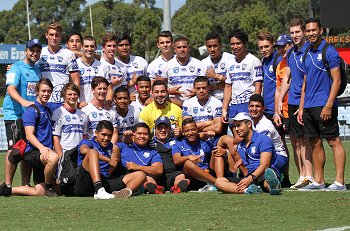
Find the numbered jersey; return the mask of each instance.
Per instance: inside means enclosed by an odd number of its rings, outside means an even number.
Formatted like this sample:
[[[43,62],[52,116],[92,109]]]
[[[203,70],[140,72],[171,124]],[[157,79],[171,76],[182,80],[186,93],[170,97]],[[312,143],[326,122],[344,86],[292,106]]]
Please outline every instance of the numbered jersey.
[[[60,103],[64,102],[61,96],[61,91],[64,85],[69,82],[70,78],[70,72],[80,71],[76,62],[76,58],[73,52],[67,49],[61,48],[55,53],[51,53],[47,47],[42,48],[41,56],[38,62],[40,69],[42,73],[42,77],[48,78],[52,83],[54,88],[49,102]]]
[[[210,96],[206,103],[203,105],[200,104],[197,97],[194,97],[183,102],[182,116],[192,116],[196,123],[197,122],[201,122],[213,120],[214,118],[223,116],[222,115],[222,102],[216,98],[212,96]]]
[[[82,108],[82,111],[86,114],[87,118],[87,138],[90,139],[94,137],[94,133],[96,129],[97,123],[103,120],[107,120],[112,122],[114,129],[115,127],[116,129],[117,125],[115,118],[115,112],[111,110],[99,109],[95,107],[92,103],[89,103],[86,107]]]

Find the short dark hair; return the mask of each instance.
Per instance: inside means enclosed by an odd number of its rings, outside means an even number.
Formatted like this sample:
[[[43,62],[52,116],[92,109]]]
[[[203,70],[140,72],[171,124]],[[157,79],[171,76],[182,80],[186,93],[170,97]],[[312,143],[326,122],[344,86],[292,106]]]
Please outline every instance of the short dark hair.
[[[71,32],[67,34],[66,38],[66,42],[68,42],[71,37],[75,35],[78,35],[80,39],[81,43],[83,39],[83,38],[81,34],[78,32]]]
[[[74,83],[70,82],[66,84],[65,84],[61,92],[61,97],[64,98],[67,91],[70,90],[71,90],[77,93],[79,97],[80,95],[80,91],[78,87]]]
[[[104,129],[106,129],[112,132],[114,131],[113,125],[112,122],[111,122],[107,120],[103,120],[99,122],[98,123],[96,127],[96,131],[99,132],[100,132]]]
[[[137,86],[138,82],[144,81],[151,82],[151,79],[148,77],[144,75],[141,75],[137,78],[136,83]]]
[[[173,41],[173,37],[171,32],[166,30],[165,31],[161,31],[158,35],[158,41],[160,37],[165,37],[169,38],[170,36],[171,40],[172,41]]]
[[[206,35],[206,41],[205,39],[206,43],[208,40],[217,39],[220,45],[221,43],[221,38],[219,34],[214,32],[211,32]]]
[[[182,121],[182,128],[186,125],[192,123],[196,124],[193,118],[194,117],[190,117],[185,119]]]
[[[289,24],[289,28],[290,27],[300,26],[303,31],[305,30],[305,24],[303,19],[299,18],[295,18],[291,19],[291,20]]]
[[[320,28],[321,30],[322,26],[320,20],[316,18],[308,18],[310,19],[306,20],[305,25],[311,23],[317,23],[318,28]]]
[[[165,81],[161,80],[155,80],[153,83],[152,87],[152,91],[153,91],[155,86],[160,85],[164,85],[167,92],[167,83],[166,85]]]
[[[250,99],[249,100],[249,104],[251,101],[255,102],[259,102],[263,105],[261,106],[264,106],[264,100],[262,96],[261,95],[256,93],[256,94],[251,95]]]
[[[47,78],[41,78],[37,84],[36,83],[35,91],[38,92],[39,92],[40,86],[41,85],[47,85],[51,90],[52,92],[53,88],[53,85],[51,81]]]
[[[128,35],[124,33],[117,36],[117,43],[119,43],[124,40],[127,40],[131,46],[132,44],[131,37]]]
[[[229,36],[229,40],[233,37],[239,39],[245,46],[248,42],[248,36],[246,32],[241,29],[237,29],[233,31]]]
[[[143,122],[140,122],[136,124],[133,126],[133,129],[134,133],[137,129],[138,128],[145,128],[149,131],[147,132],[150,133],[150,129],[148,125],[147,124]]]
[[[189,39],[183,36],[179,36],[181,37],[177,37],[174,41],[174,44],[181,41],[185,41],[189,44],[187,45],[191,44],[189,43]]]
[[[101,83],[105,83],[108,86],[110,84],[106,78],[98,76],[97,76],[93,78],[91,82],[91,88],[94,89]]]
[[[210,83],[210,82],[208,78],[204,76],[199,76],[197,77],[196,77],[193,83],[193,85],[194,87],[196,83],[201,82],[206,82],[209,87]]]
[[[130,94],[128,88],[125,86],[120,86],[116,88],[113,95],[113,100],[117,95],[117,94],[122,92],[126,92],[129,99],[130,99]]]
[[[97,46],[96,39],[92,36],[85,36],[82,41],[83,46],[84,45],[84,41],[92,41],[96,44],[94,45]]]

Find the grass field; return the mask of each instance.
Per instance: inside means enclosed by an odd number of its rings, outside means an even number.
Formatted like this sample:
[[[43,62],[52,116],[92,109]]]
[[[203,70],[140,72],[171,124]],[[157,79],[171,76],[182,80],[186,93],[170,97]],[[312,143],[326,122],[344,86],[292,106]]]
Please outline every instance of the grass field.
[[[0,224],[1,230],[130,230],[275,230],[318,230],[336,227],[350,226],[350,190],[346,192],[308,192],[286,191],[280,196],[272,196],[268,194],[256,195],[230,195],[217,192],[205,193],[190,192],[185,194],[174,195],[170,194],[160,195],[148,195],[132,197],[128,199],[101,201],[90,198],[66,198],[62,197],[56,198],[36,197],[0,197]],[[326,144],[327,160],[325,169],[326,183],[332,183],[334,179],[334,171],[333,158]],[[297,178],[296,169],[292,161],[290,170],[293,183]],[[350,165],[348,160],[345,177],[349,184]],[[0,179],[4,179],[3,164],[1,164]],[[350,142],[346,142],[345,149],[349,154]],[[0,163],[3,163],[4,156],[0,154]],[[19,183],[18,177],[16,177],[15,185]]]

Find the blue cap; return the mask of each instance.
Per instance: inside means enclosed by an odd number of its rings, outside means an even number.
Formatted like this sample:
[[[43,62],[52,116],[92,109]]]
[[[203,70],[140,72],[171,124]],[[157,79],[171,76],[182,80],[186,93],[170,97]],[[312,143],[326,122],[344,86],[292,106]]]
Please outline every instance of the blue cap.
[[[163,123],[169,126],[171,125],[169,118],[168,118],[164,116],[160,116],[155,122],[155,125],[156,127],[162,123]]]
[[[42,48],[42,44],[39,39],[32,39],[31,41],[30,39],[26,45],[26,48],[32,48],[34,46],[40,46],[38,47]]]
[[[288,34],[283,34],[279,36],[275,44],[275,46],[284,46],[284,45],[289,43],[293,43],[291,36]]]

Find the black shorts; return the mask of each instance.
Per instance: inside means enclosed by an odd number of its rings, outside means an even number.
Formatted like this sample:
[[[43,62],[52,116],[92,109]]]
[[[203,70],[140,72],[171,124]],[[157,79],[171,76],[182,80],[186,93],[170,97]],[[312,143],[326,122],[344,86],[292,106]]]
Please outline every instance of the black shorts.
[[[13,140],[13,135],[12,124],[16,123],[15,122],[15,120],[7,120],[3,121],[5,122],[6,135],[7,139],[8,150],[12,150],[12,146],[14,145]]]
[[[183,172],[181,171],[175,171],[171,172],[165,173],[160,177],[158,179],[158,184],[163,186],[167,189],[169,190],[174,184],[175,178],[179,175],[183,174]]]
[[[270,120],[273,124],[275,128],[278,132],[281,137],[284,137],[287,133],[287,129],[289,122],[290,121],[288,121],[284,118],[282,118],[282,126],[277,126],[274,121],[273,114],[264,113],[265,117]],[[288,123],[287,125],[285,124]]]
[[[45,178],[44,171],[45,165],[41,162],[40,157],[41,154],[39,150],[35,148],[33,148],[33,149],[25,153],[24,154],[24,160],[28,161],[33,170],[33,180],[35,185],[38,184],[45,182]]]
[[[304,133],[306,138],[317,138],[315,137],[323,138],[327,138],[338,137],[339,135],[339,128],[337,116],[338,116],[338,108],[333,106],[331,114],[331,119],[324,121],[321,120],[320,115],[323,108],[321,105],[321,107],[305,108],[303,113],[304,129]]]
[[[297,113],[295,116],[294,114],[299,108],[299,106],[298,105],[294,105],[288,104],[289,125],[289,127],[288,131],[291,136],[296,137],[302,137],[304,134],[303,127],[297,120]]]
[[[87,171],[82,167],[80,167],[78,171],[76,181],[74,187],[74,193],[76,196],[83,197],[89,197],[94,195],[95,191],[93,182],[89,172]],[[101,175],[100,174],[101,180],[101,182],[106,191],[109,193],[123,189],[125,186],[124,182],[122,180],[125,176],[121,176],[117,178],[106,178],[105,176]]]

